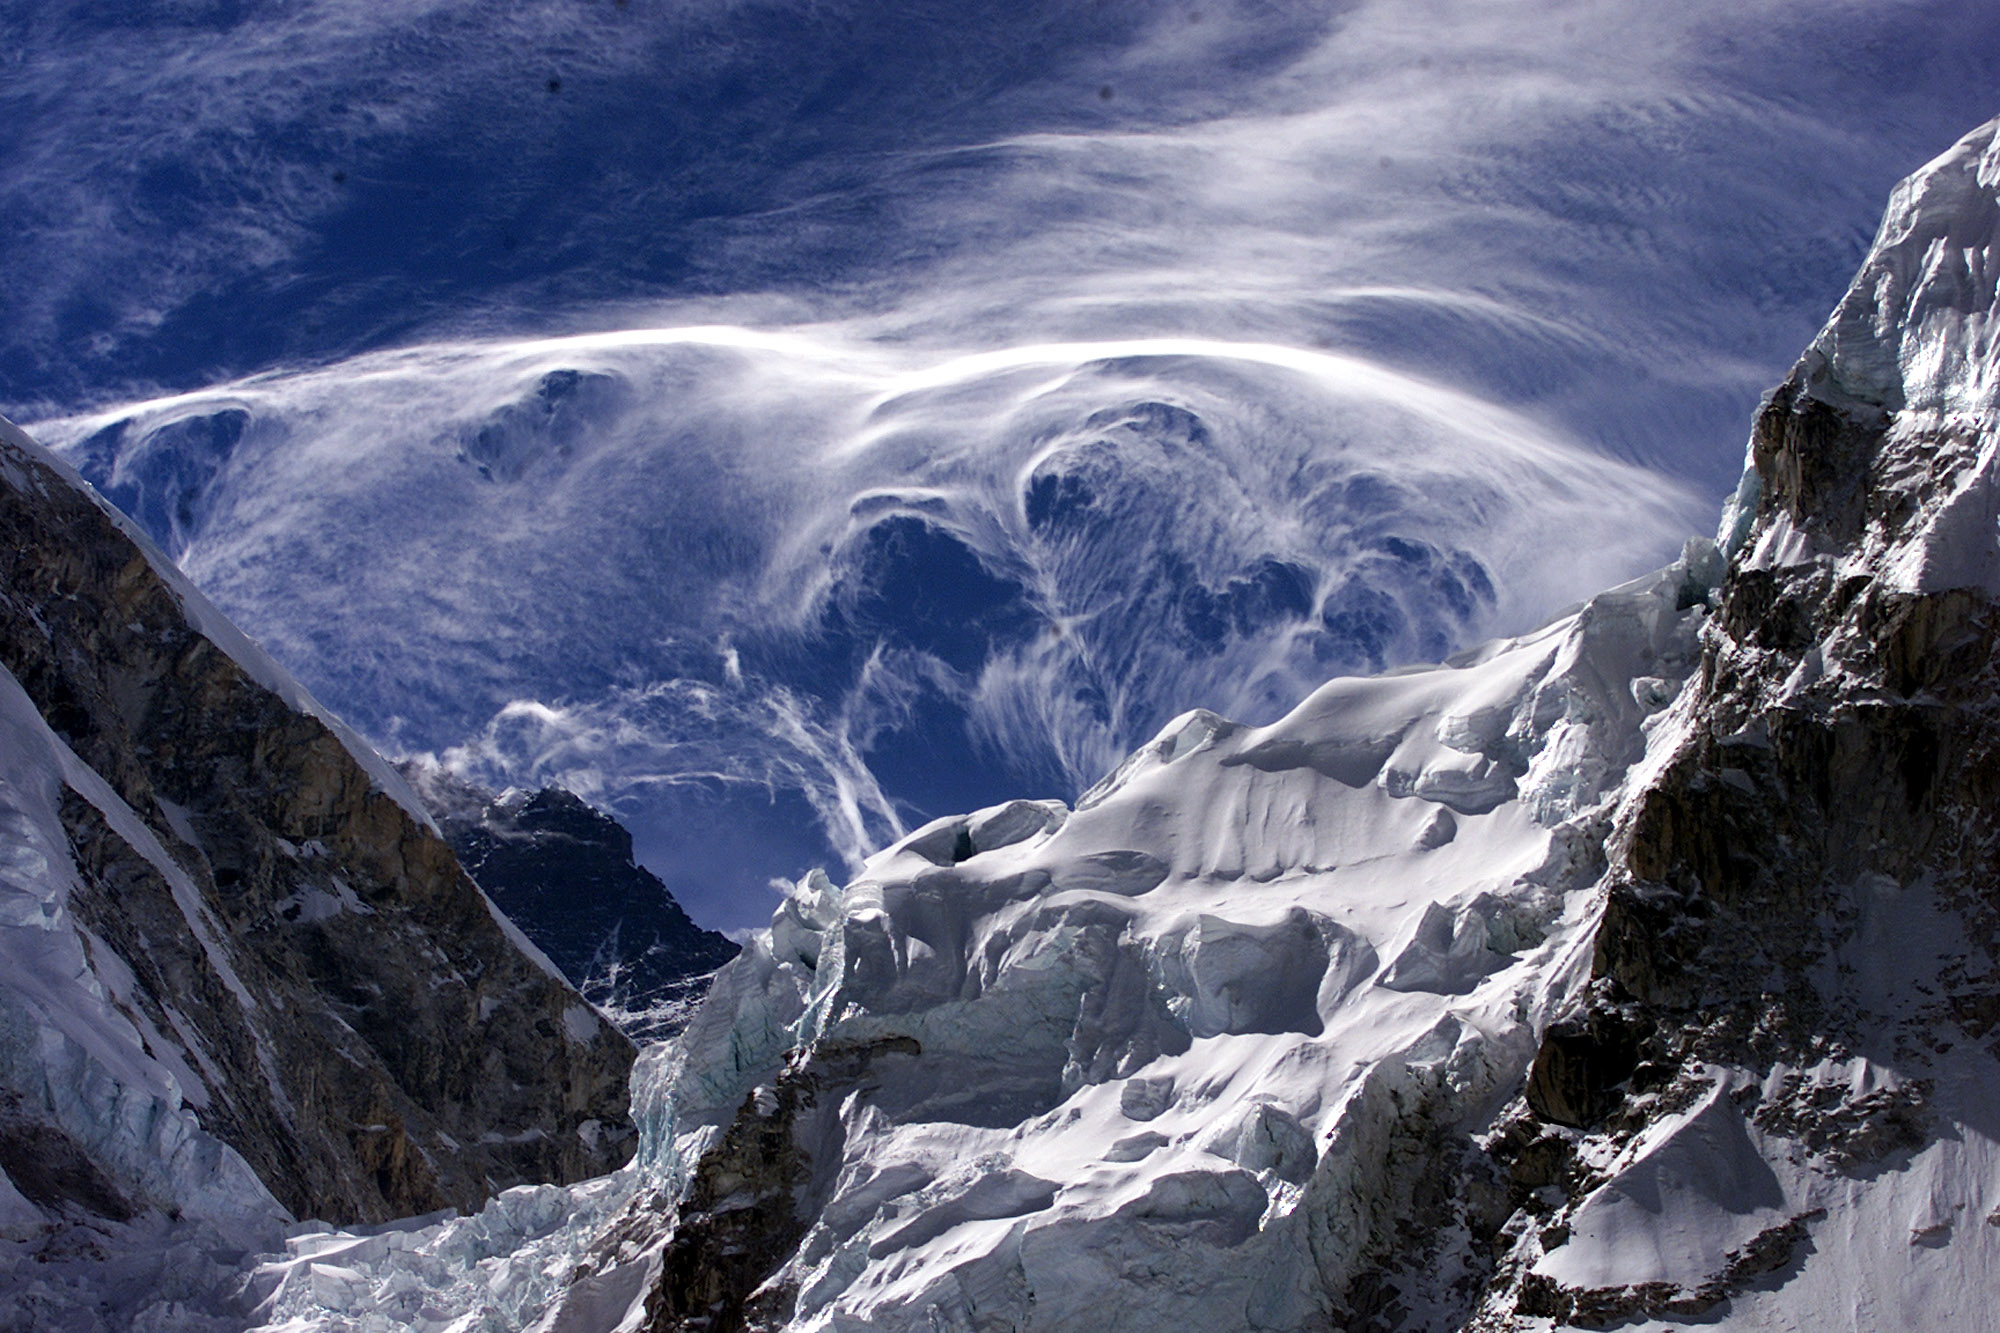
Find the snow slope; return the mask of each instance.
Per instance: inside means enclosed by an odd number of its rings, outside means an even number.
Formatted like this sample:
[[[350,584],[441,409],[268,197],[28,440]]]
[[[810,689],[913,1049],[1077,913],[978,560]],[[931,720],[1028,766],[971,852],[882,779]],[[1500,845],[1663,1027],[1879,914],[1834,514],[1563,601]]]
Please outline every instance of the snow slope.
[[[796,1291],[795,1328],[928,1328],[989,1319],[1020,1328],[1157,1328],[1174,1319],[1220,1328],[1296,1328],[1370,1263],[1422,1170],[1417,1126],[1452,1125],[1511,1095],[1533,1054],[1538,1024],[1582,974],[1603,814],[1669,713],[1702,612],[1680,606],[1717,564],[1699,543],[1686,564],[1599,597],[1535,635],[1496,643],[1443,667],[1330,683],[1276,724],[1248,729],[1201,711],[1179,718],[1076,806],[1020,801],[928,825],[876,856],[843,888],[812,874],[732,965],[676,1049],[660,1053],[637,1093],[644,1144],[618,1234],[692,1178],[738,1116],[779,1115],[790,1061],[805,1051],[876,1051],[863,1082],[821,1089],[828,1116],[803,1188],[812,1225],[769,1259],[769,1285]],[[369,1256],[333,1306],[316,1297],[306,1256],[271,1266],[273,1327],[318,1327],[337,1310],[471,1312],[519,1328],[536,1314],[437,1262],[465,1247],[465,1221]],[[586,1276],[551,1328],[612,1328],[658,1278],[660,1254],[591,1240],[607,1209],[596,1204],[542,1257],[544,1302]]]
[[[987,1318],[1022,1328],[1155,1329],[1180,1320],[1215,1328],[1292,1328],[1310,1320],[1379,1254],[1369,1236],[1394,1218],[1407,1181],[1393,1146],[1412,1116],[1450,1124],[1511,1090],[1533,1052],[1537,1022],[1574,982],[1589,921],[1591,819],[1643,751],[1643,726],[1690,661],[1692,623],[1675,608],[1684,570],[1594,600],[1573,618],[1450,667],[1326,686],[1276,725],[1242,730],[1204,713],[1182,719],[1070,812],[1030,821],[1010,807],[928,828],[876,858],[843,890],[807,883],[772,932],[760,1009],[800,1012],[797,1035],[836,1045],[911,1036],[922,1048],[899,1087],[893,1058],[841,1109],[842,1165],[814,1169],[826,1192],[815,1226],[773,1282],[798,1284],[797,1328],[917,1327]],[[671,1101],[677,1131],[734,1115],[746,1080],[772,1076],[744,1058],[744,1033],[696,1026]],[[961,831],[973,855],[951,862]]]

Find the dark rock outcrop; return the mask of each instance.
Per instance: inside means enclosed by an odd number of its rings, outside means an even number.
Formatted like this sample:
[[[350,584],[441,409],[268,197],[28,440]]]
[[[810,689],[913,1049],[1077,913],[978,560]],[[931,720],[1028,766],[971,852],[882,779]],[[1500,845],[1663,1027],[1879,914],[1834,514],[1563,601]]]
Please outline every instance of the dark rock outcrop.
[[[478,1202],[515,1182],[572,1180],[612,1169],[630,1155],[626,1083],[634,1048],[516,939],[386,767],[324,717],[62,466],[0,422],[0,658],[52,732],[104,786],[62,792],[59,819],[76,872],[66,908],[83,927],[94,967],[136,1027],[204,1085],[191,1090],[203,1129],[232,1146],[294,1215],[369,1221]],[[62,1170],[53,1188],[97,1189],[85,1172]],[[13,1091],[31,1103],[47,1094],[26,1086]]]
[[[1524,1095],[1529,1108],[1545,1122],[1577,1129],[1593,1125],[1622,1099],[1621,1087],[1637,1069],[1643,1033],[1631,1012],[1632,1006],[1615,1004],[1610,997],[1614,987],[1602,987],[1586,1002],[1548,1027],[1530,1070]]]
[[[888,1069],[903,1069],[923,1053],[918,1042],[906,1037],[889,1037],[866,1043],[822,1043],[802,1051],[768,1084],[754,1088],[695,1163],[679,1198],[641,1198],[593,1242],[593,1256],[573,1289],[587,1301],[593,1273],[648,1250],[658,1250],[660,1267],[650,1277],[643,1303],[645,1333],[747,1333],[785,1328],[795,1313],[798,1289],[780,1272],[825,1205],[842,1159],[841,1145],[846,1129],[841,1103]]]
[[[1708,1098],[1743,1141],[1823,1181],[1865,1181],[1947,1138],[1996,1071],[2000,978],[1987,963],[2000,946],[2000,507],[1990,355],[1976,336],[1997,305],[1988,255],[2000,240],[1999,123],[1985,127],[1899,188],[1869,262],[1813,348],[1763,406],[1752,429],[1747,480],[1723,534],[1734,548],[1673,750],[1619,810],[1588,989],[1546,1035],[1524,1100],[1529,1119],[1577,1130],[1564,1140],[1576,1162],[1617,1163]],[[1754,1279],[1769,1285],[1799,1271],[1823,1212],[1804,1210],[1731,1252],[1721,1272],[1603,1289],[1574,1290],[1532,1270],[1607,1181],[1606,1171],[1534,1172],[1521,1160],[1531,1135],[1517,1132],[1495,1155],[1548,1187],[1528,1201],[1475,1327],[1500,1329],[1527,1315],[1596,1328],[1642,1317],[1703,1316]],[[1909,1246],[1945,1244],[1951,1222],[1898,1217],[1841,1227],[1910,1228]]]
[[[696,926],[658,877],[634,860],[631,834],[617,821],[560,787],[493,795],[432,764],[410,763],[401,766],[464,865],[497,904],[582,992],[635,1041],[658,1040],[680,1030],[715,970],[735,956],[739,947],[722,934]]]

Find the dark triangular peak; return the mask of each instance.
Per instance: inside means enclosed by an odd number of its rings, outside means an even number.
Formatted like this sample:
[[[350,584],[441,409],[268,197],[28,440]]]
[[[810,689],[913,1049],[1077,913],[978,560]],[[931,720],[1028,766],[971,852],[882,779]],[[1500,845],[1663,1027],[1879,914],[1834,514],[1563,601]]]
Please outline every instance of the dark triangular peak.
[[[711,973],[735,956],[739,947],[722,934],[695,925],[658,877],[634,860],[631,833],[611,817],[560,786],[490,793],[432,761],[418,760],[401,766],[468,870],[502,909],[601,1010],[636,1040],[658,1039],[679,1030],[705,991]]]

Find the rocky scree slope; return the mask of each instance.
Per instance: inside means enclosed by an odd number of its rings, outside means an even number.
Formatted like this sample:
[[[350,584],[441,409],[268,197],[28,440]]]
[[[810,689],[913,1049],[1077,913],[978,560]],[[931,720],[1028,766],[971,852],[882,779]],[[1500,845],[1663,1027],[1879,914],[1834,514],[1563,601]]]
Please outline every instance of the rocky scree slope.
[[[28,1227],[69,1207],[115,1215],[211,1209],[362,1222],[478,1203],[505,1185],[600,1175],[631,1154],[626,1080],[634,1052],[490,906],[399,778],[218,615],[128,523],[10,424],[0,426],[0,723],[0,819],[7,833],[0,859],[0,1163],[11,1182],[8,1221]]]
[[[694,924],[661,880],[634,860],[631,834],[614,819],[561,787],[491,793],[466,781],[434,762],[412,761],[399,765],[467,870],[508,916],[604,1014],[636,1042],[660,1040],[680,1030],[705,991],[709,976],[740,951],[727,937]]]

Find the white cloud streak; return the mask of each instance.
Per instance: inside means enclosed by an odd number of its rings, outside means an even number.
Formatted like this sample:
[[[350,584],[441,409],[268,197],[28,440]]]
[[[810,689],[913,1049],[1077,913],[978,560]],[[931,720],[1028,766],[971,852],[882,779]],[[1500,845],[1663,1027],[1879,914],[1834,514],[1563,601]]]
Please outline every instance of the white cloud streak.
[[[440,751],[491,781],[563,781],[648,828],[696,791],[802,800],[832,856],[851,863],[912,818],[916,788],[956,800],[979,767],[1074,791],[1180,706],[1268,717],[1324,675],[1515,628],[1668,555],[1732,482],[1749,407],[1806,340],[1859,256],[1889,183],[1994,110],[2000,13],[1969,3],[1380,0],[1281,6],[1206,0],[1200,5],[927,7],[828,3],[603,7],[325,4],[253,13],[227,30],[13,17],[0,109],[26,129],[0,152],[0,215],[17,237],[0,275],[10,316],[0,396],[40,407],[40,432],[175,528],[187,570],[317,692],[393,749]],[[942,662],[989,628],[930,615],[892,550],[896,518],[920,521],[1020,596],[974,666]],[[880,743],[924,725],[943,697],[964,736],[890,774]],[[702,916],[739,925],[733,889],[676,886]]]

